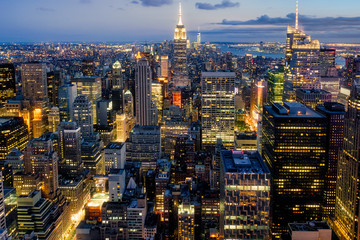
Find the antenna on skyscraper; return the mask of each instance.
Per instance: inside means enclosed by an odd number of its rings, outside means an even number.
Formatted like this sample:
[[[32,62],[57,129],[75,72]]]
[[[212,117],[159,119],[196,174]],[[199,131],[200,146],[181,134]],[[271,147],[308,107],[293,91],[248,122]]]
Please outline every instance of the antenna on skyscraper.
[[[178,25],[183,25],[182,20],[182,9],[181,2],[179,2],[179,14]]]
[[[296,2],[296,16],[295,27],[298,31],[298,25],[299,11],[298,4],[298,0]]]

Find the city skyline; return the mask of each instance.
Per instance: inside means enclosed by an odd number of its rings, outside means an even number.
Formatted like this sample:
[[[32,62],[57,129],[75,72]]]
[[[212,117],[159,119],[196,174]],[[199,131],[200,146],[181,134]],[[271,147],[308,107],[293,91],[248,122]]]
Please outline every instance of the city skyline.
[[[172,39],[173,35],[173,29],[177,21],[177,4],[181,1],[173,0],[127,0],[123,1],[107,0],[103,1],[95,0],[89,0],[50,2],[42,0],[36,1],[29,1],[20,0],[2,3],[3,8],[7,10],[0,16],[0,32],[1,30],[0,42],[47,42],[70,41],[99,42],[117,42],[138,41],[159,42]],[[200,27],[203,41],[234,42],[282,41],[287,24],[295,25],[295,7],[296,1],[275,0],[270,2],[261,0],[250,1],[238,0],[203,0],[195,1],[183,0],[184,23],[188,30],[190,40],[195,41],[197,31]],[[299,27],[322,42],[339,42],[356,43],[359,36],[356,32],[360,30],[360,17],[356,11],[360,6],[360,2],[353,0],[348,0],[341,2],[320,0],[316,1],[302,0],[299,4]]]

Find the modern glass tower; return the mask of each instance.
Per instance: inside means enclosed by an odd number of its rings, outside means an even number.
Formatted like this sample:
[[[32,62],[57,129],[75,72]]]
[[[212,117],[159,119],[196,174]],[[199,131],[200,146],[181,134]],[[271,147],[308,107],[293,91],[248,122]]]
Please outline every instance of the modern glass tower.
[[[288,231],[288,223],[295,222],[303,222],[322,219],[322,207],[324,196],[324,186],[326,170],[326,138],[327,124],[326,117],[299,103],[284,102],[284,106],[276,102],[271,105],[265,105],[263,110],[262,155],[269,168],[272,177],[271,196],[272,201],[271,208],[271,233],[274,238],[279,238],[281,234]]]
[[[224,146],[230,149],[234,149],[234,145],[235,107],[235,89],[234,85],[235,81],[235,72],[202,72],[201,82],[202,84],[202,144],[204,149],[214,149],[218,139],[221,139]]]
[[[359,239],[360,235],[359,231],[360,229],[359,215],[360,205],[359,198],[360,188],[359,184],[360,178],[359,170],[360,164],[360,89],[360,83],[355,81],[354,81],[349,102],[348,110],[345,116],[344,137],[343,147],[340,151],[338,166],[336,189],[335,218],[333,227],[335,231],[341,239]]]
[[[16,96],[16,92],[15,73],[15,68],[13,64],[0,64],[0,104],[2,104],[6,102],[6,100],[13,98]]]

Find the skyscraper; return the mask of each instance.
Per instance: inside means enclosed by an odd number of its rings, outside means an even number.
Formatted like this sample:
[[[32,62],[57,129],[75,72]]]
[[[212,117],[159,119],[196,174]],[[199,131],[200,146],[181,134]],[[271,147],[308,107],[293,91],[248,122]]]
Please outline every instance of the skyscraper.
[[[58,180],[58,157],[53,146],[53,141],[46,136],[48,135],[44,135],[39,138],[33,139],[28,143],[24,152],[24,166],[26,174],[39,174],[42,184],[42,194],[47,198],[51,198],[52,196],[58,188],[59,185]]]
[[[299,30],[298,23],[299,14],[298,9],[298,2],[297,0],[296,9],[296,18],[295,27],[289,26],[287,27],[286,50],[286,54],[285,58],[286,62],[283,101],[295,101],[295,91],[299,88],[320,88],[320,44],[318,40],[311,40],[311,37],[304,32]]]
[[[6,100],[13,98],[16,96],[16,92],[15,73],[15,69],[13,64],[0,64],[0,104],[2,104],[6,102]]]
[[[327,117],[327,127],[326,158],[327,160],[326,165],[325,192],[324,190],[325,201],[323,207],[324,220],[328,217],[332,218],[335,213],[335,199],[336,188],[337,174],[339,151],[343,144],[344,138],[344,126],[345,106],[338,103],[331,102],[329,103],[325,103],[324,106],[317,106],[316,111]]]
[[[4,195],[3,182],[3,178],[2,171],[0,171],[0,229],[1,229],[5,230],[6,228],[5,208],[4,201]]]
[[[60,86],[59,89],[59,106],[60,120],[71,121],[73,116],[73,105],[74,101],[77,96],[77,86],[73,84],[65,84],[67,85]]]
[[[202,142],[203,148],[214,148],[217,142],[217,139],[222,139],[224,146],[230,149],[234,149],[235,133],[234,135],[235,115],[235,89],[234,85],[235,79],[235,72],[202,72],[201,80],[202,88]]]
[[[173,82],[175,86],[179,87],[183,87],[190,86],[190,82],[188,77],[187,66],[187,58],[186,54],[187,50],[187,36],[186,29],[183,23],[182,18],[182,11],[181,4],[180,2],[179,9],[179,13],[178,22],[175,29],[174,40],[174,73]]]
[[[269,239],[270,202],[270,173],[261,156],[257,151],[235,151],[225,150],[221,152],[220,194],[220,234],[226,239]]]
[[[136,106],[136,123],[143,126],[148,125],[152,125],[152,116],[151,112],[152,102],[152,93],[151,89],[152,77],[152,73],[149,62],[143,58],[138,60],[136,68],[135,77],[135,84]]]
[[[123,111],[124,99],[124,85],[122,73],[122,69],[121,64],[117,61],[113,64],[112,69],[112,100],[113,110],[122,112]]]
[[[73,119],[81,129],[82,138],[91,138],[94,132],[93,129],[93,116],[92,105],[87,96],[82,95],[77,97],[76,98],[73,104]]]
[[[77,126],[76,122],[61,122],[58,128],[59,134],[59,154],[60,160],[59,162],[61,173],[65,175],[76,176],[83,171],[83,165],[81,157],[81,129]]]
[[[359,169],[360,157],[360,141],[359,143],[360,135],[360,83],[354,80],[349,101],[348,111],[345,116],[344,137],[344,142],[339,154],[340,154],[338,166],[338,171],[336,187],[336,199],[335,210],[334,229],[340,238],[341,239],[359,239],[360,224],[358,220],[359,216],[360,203],[358,198],[360,191],[359,183],[360,179]]]
[[[263,112],[262,155],[269,168],[272,178],[271,194],[272,198],[271,211],[271,233],[273,237],[277,237],[288,230],[288,223],[295,222],[303,222],[322,219],[322,209],[326,167],[326,139],[327,127],[326,118],[322,115],[307,107],[299,103],[293,103],[285,102],[284,105],[274,103],[271,105],[265,105]]]
[[[40,100],[48,100],[47,78],[46,67],[46,63],[26,63],[21,65],[22,92],[24,97],[28,99],[32,102]]]

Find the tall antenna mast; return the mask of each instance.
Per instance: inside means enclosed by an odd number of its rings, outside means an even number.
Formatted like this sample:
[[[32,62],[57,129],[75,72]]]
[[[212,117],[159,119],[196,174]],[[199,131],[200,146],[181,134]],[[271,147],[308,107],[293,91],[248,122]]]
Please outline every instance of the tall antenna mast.
[[[295,27],[298,31],[299,16],[299,13],[298,0],[296,2],[296,16]]]

